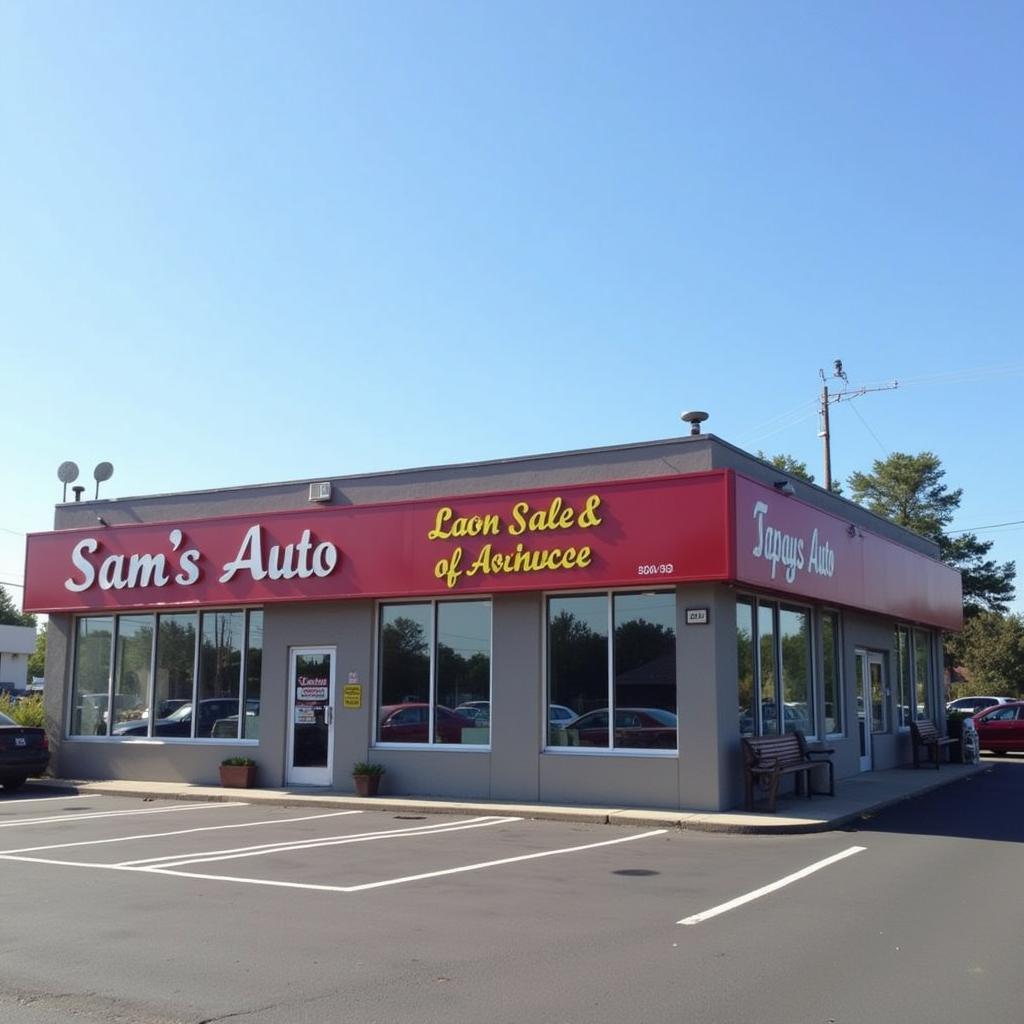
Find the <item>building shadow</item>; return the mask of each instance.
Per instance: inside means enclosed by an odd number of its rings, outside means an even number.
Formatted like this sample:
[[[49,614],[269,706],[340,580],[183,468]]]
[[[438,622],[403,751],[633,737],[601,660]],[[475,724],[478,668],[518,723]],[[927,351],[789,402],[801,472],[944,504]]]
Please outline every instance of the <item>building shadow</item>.
[[[1024,842],[1024,816],[1019,812],[1024,803],[1024,755],[1010,754],[982,760],[987,769],[983,772],[900,803],[849,825],[845,831],[862,833],[882,832],[940,836],[1000,842]]]

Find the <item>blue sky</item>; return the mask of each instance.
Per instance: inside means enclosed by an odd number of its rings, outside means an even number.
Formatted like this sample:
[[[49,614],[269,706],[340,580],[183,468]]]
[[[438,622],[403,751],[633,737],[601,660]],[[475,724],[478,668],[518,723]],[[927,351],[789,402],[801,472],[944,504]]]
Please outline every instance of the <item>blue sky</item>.
[[[100,496],[142,494],[499,457],[675,436],[682,409],[707,408],[713,433],[751,450],[792,453],[821,478],[816,402],[820,370],[841,357],[852,384],[902,383],[833,408],[833,469],[840,479],[893,451],[935,451],[964,497],[956,527],[1024,521],[1018,396],[1024,377],[1024,132],[1024,7],[1017,3],[276,3],[5,3],[0,6],[0,386],[7,428],[0,485],[0,583],[22,580],[24,533],[51,527],[58,463],[76,460],[91,497],[93,465],[106,459],[116,467]],[[1024,525],[983,532],[997,559],[1024,562]]]

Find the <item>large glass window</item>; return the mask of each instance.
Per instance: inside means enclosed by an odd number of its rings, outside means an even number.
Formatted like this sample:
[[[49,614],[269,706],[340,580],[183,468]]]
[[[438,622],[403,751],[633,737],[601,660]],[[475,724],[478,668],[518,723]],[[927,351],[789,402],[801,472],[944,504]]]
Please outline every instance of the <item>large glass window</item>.
[[[113,616],[98,616],[78,619],[77,625],[70,736],[106,735],[108,723],[107,707],[111,677],[111,662],[114,621]]]
[[[677,749],[675,594],[667,592],[552,597],[548,603],[548,721],[549,745],[615,749]]]
[[[429,602],[382,605],[380,611],[378,673],[378,715],[377,738],[379,743],[461,744],[487,745],[490,737],[490,692],[491,606],[489,601]]]
[[[930,688],[929,684],[931,677],[931,646],[929,634],[915,629],[914,634],[915,691],[916,703],[915,712],[918,720],[931,717]]]
[[[826,734],[842,734],[844,729],[843,720],[843,695],[841,681],[839,618],[837,613],[824,613],[821,618],[823,650],[823,661],[822,665],[823,677],[825,728]]]
[[[742,734],[771,735],[798,730],[809,735],[815,735],[813,655],[810,611],[752,598],[739,598],[737,602],[738,691],[740,700],[739,725]]]
[[[136,737],[221,739],[258,738],[262,649],[262,610],[84,616],[77,621],[75,662],[69,735],[107,735],[118,738]]]
[[[931,635],[926,631],[912,630],[904,626],[896,626],[894,642],[896,648],[897,688],[896,721],[899,726],[908,727],[912,719],[925,719],[933,717],[932,701],[930,684],[931,676]]]
[[[114,712],[113,717],[115,733],[123,723],[139,721],[148,717],[150,676],[153,646],[154,619],[153,615],[123,615],[118,617],[115,658]]]

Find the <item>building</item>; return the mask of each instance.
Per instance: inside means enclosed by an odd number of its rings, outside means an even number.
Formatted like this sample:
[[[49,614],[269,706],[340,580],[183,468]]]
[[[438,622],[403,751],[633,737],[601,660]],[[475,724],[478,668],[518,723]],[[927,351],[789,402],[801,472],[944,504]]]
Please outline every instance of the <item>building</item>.
[[[368,759],[387,765],[387,792],[484,799],[721,810],[742,799],[741,733],[799,729],[833,746],[837,777],[909,762],[909,720],[943,712],[940,631],[961,627],[960,575],[937,561],[936,545],[706,434],[669,440],[487,462],[211,491],[60,504],[53,531],[28,538],[25,608],[49,614],[46,699],[55,771],[73,777],[215,782],[222,757],[250,753],[260,765],[262,784],[323,786],[350,792],[352,762]]]
[[[36,629],[31,626],[0,625],[0,690],[25,690],[28,682],[28,669],[29,659],[36,649]]]

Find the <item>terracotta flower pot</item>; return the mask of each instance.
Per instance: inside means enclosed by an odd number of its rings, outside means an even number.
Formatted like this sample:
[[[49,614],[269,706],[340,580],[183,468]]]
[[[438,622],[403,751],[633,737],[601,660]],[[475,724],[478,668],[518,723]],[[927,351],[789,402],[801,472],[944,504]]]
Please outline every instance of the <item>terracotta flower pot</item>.
[[[381,776],[378,774],[353,774],[353,779],[357,794],[364,797],[372,797],[378,794]]]
[[[254,765],[221,765],[219,770],[222,787],[233,788],[253,788],[256,783],[258,767]]]

